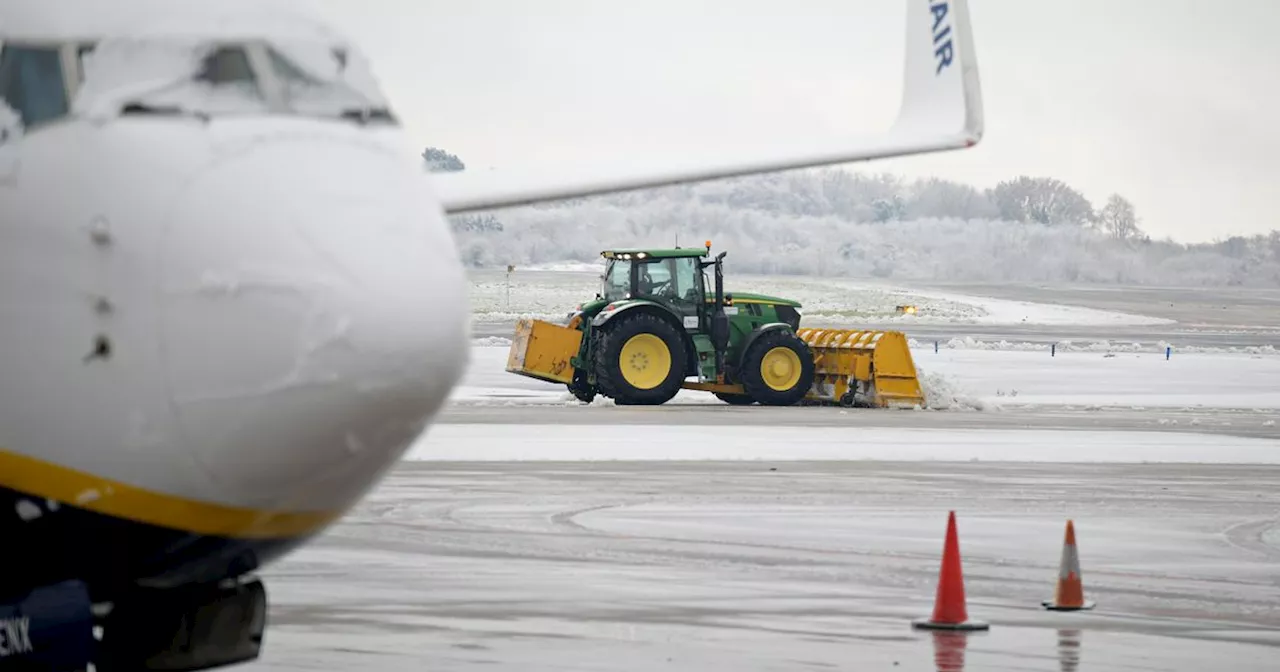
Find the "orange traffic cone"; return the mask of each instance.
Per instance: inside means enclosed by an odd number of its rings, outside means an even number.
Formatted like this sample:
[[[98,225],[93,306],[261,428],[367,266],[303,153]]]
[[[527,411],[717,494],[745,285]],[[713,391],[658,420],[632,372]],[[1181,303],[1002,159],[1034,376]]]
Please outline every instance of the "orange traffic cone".
[[[913,626],[917,628],[955,630],[986,630],[990,626],[983,622],[969,620],[967,613],[958,538],[954,511],[950,511],[934,609],[931,619],[913,619]]]
[[[1059,575],[1053,600],[1042,601],[1044,607],[1051,610],[1070,611],[1093,609],[1094,602],[1084,600],[1079,559],[1076,543],[1073,521],[1067,520],[1064,543],[1061,557]]]

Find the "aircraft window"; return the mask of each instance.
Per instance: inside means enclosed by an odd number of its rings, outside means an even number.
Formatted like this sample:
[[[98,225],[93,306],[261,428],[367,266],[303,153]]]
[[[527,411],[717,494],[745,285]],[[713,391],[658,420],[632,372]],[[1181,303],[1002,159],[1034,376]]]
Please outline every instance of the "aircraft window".
[[[0,49],[0,97],[19,117],[24,127],[28,128],[66,116],[69,111],[69,101],[67,96],[59,46],[33,47],[7,45]]]
[[[207,116],[288,112],[303,116],[353,119],[365,123],[374,119],[395,123],[366,63],[356,52],[346,51],[331,44],[303,39],[269,43],[254,40],[243,44],[208,44],[198,38],[105,40],[79,49],[85,78],[76,96],[87,114],[188,114]]]
[[[195,80],[210,87],[208,102],[216,105],[224,100],[234,109],[241,110],[246,100],[250,100],[255,104],[265,104],[264,99],[258,85],[258,79],[245,49],[238,47],[223,47],[215,50],[205,58]]]
[[[205,58],[202,69],[195,79],[215,85],[233,84],[235,83],[256,85],[256,78],[246,52],[241,48],[233,48],[228,47],[218,49]]]
[[[393,120],[385,104],[352,86],[347,80],[349,60],[346,50],[323,48],[318,45],[282,44],[280,49],[268,47],[266,51],[274,73],[282,85],[286,104],[298,112],[305,114],[341,116],[365,120],[374,119],[385,121]]]

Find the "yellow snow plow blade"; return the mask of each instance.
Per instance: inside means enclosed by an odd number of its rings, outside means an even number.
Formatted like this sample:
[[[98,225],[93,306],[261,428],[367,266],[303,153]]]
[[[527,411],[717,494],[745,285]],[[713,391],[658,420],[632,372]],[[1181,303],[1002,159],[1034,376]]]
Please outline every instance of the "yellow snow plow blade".
[[[518,322],[510,348],[506,371],[546,381],[569,384],[575,370],[570,360],[578,353],[582,335],[580,330],[538,320],[525,318]]]
[[[881,407],[926,405],[905,335],[900,332],[801,328],[796,334],[808,344],[813,352],[815,367],[814,385],[806,398],[815,401],[868,404]]]

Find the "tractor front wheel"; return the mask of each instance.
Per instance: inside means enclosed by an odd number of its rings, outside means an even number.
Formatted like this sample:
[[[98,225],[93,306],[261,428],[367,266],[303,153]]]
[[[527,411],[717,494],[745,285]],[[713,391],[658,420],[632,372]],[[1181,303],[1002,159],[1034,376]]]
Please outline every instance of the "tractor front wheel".
[[[740,373],[743,387],[750,397],[762,405],[787,406],[800,402],[811,389],[815,375],[815,369],[811,350],[805,342],[789,330],[778,329],[759,335],[744,355]]]
[[[669,322],[650,312],[615,317],[600,334],[595,356],[595,375],[598,391],[621,405],[658,405],[669,401],[679,390],[684,377],[685,365],[685,350],[680,332]]]

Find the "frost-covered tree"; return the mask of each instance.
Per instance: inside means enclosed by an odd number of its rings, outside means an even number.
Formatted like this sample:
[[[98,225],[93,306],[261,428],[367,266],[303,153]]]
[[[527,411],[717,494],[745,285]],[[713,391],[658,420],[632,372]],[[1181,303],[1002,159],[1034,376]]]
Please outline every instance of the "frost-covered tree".
[[[1086,225],[1094,219],[1093,205],[1082,194],[1055,178],[1035,178],[1021,176],[1013,180],[1001,182],[990,192],[990,197],[998,208],[1002,217],[1011,221],[1030,222],[1051,225]]]
[[[448,219],[455,234],[463,233],[486,234],[501,233],[504,229],[502,222],[492,214],[482,213],[450,216]],[[465,165],[459,156],[434,147],[427,147],[422,154],[427,170],[431,172],[456,172],[465,170]],[[464,262],[474,265],[485,265],[491,261],[492,251],[490,244],[486,243],[484,245],[464,247],[463,254]]]
[[[422,154],[427,170],[434,172],[446,172],[461,171],[465,170],[465,165],[458,156],[447,152],[441,149],[433,147],[427,147]]]
[[[1128,240],[1140,237],[1142,233],[1138,225],[1139,220],[1134,207],[1131,202],[1117,194],[1112,194],[1099,214],[1098,219],[1101,229],[1108,235],[1117,240]]]
[[[500,267],[562,261],[598,262],[600,249],[619,246],[698,246],[709,238],[717,249],[730,251],[731,274],[768,273],[910,280],[1107,283],[1280,287],[1280,232],[1193,245],[1148,238],[1139,231],[1122,241],[1107,232],[1106,218],[1129,208],[1103,207],[1095,216],[1086,199],[1059,181],[1022,177],[985,192],[964,184],[939,180],[905,180],[899,177],[832,168],[737,178],[569,200],[451,218],[462,257],[470,267]],[[1096,220],[1097,228],[1078,225]]]
[[[935,178],[917,181],[911,188],[904,215],[907,219],[957,217],[964,219],[994,219],[1000,215],[1000,211],[985,194],[972,186]]]

